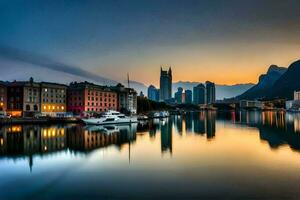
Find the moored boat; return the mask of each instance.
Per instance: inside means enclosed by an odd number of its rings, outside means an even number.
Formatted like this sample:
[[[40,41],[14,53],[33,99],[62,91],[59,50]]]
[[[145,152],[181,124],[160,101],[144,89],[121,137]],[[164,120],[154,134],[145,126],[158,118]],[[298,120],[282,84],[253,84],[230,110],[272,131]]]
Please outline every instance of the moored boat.
[[[81,120],[86,124],[100,125],[113,124],[122,124],[126,123],[128,124],[133,123],[137,123],[138,121],[136,117],[127,116],[119,112],[110,110],[110,111],[105,112],[102,116],[83,119]]]

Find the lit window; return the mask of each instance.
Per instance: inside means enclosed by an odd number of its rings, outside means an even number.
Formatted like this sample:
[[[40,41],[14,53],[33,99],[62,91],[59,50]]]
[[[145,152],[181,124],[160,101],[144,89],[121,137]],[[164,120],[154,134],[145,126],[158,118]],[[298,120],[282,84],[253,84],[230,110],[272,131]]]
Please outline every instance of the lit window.
[[[62,106],[61,109],[64,110],[64,106]]]
[[[45,106],[42,107],[46,110],[48,108]]]
[[[46,87],[45,90],[46,93],[48,91]]]
[[[55,106],[52,106],[52,109],[55,109]]]

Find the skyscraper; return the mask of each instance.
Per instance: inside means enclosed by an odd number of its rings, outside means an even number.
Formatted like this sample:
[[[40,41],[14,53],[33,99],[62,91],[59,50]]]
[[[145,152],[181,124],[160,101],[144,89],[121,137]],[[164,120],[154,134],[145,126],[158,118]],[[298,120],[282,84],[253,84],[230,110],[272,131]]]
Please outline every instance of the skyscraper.
[[[183,88],[182,87],[178,87],[177,92],[175,92],[175,102],[178,104],[182,104],[183,102],[183,97],[182,99],[183,95]]]
[[[148,87],[148,99],[152,100],[153,101],[159,101],[159,91],[155,86],[151,85]]]
[[[206,89],[204,84],[199,84],[193,88],[193,103],[197,105],[202,104],[206,104]]]
[[[190,104],[192,103],[192,91],[190,90],[185,90],[185,102],[183,103]]]
[[[160,101],[164,101],[170,99],[172,96],[172,71],[170,66],[169,69],[169,70],[164,71],[161,67],[160,80]]]
[[[215,89],[215,84],[209,81],[206,81],[206,102],[207,104],[211,104],[215,102],[216,98]]]

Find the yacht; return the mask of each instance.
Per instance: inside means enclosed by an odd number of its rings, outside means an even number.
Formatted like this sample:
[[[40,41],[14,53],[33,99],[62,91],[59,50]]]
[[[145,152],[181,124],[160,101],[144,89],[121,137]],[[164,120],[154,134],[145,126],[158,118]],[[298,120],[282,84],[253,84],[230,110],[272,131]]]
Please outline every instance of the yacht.
[[[132,117],[126,116],[119,112],[110,110],[106,112],[101,116],[96,118],[92,118],[82,119],[85,124],[101,125],[112,124],[130,123],[138,123],[138,121],[136,117]]]

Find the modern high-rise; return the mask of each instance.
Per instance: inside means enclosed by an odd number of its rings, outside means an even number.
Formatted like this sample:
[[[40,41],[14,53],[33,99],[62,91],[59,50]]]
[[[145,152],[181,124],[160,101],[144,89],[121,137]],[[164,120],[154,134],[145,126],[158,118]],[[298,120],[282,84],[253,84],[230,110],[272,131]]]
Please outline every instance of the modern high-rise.
[[[159,91],[155,86],[151,85],[148,87],[148,95],[147,95],[149,100],[155,101],[159,101]]]
[[[193,103],[197,105],[202,104],[206,104],[206,89],[204,84],[199,84],[193,88]]]
[[[216,98],[215,88],[215,84],[209,81],[206,81],[206,102],[207,104],[211,104],[215,102]]]
[[[190,90],[185,90],[185,94],[184,92],[185,96],[185,102],[183,103],[187,104],[191,104],[192,102],[192,91]]]
[[[178,104],[182,104],[183,102],[183,88],[182,87],[178,87],[177,92],[175,92],[175,102]]]
[[[160,78],[160,101],[165,101],[169,99],[171,99],[172,95],[172,71],[170,66],[168,70],[163,70],[161,67]]]

